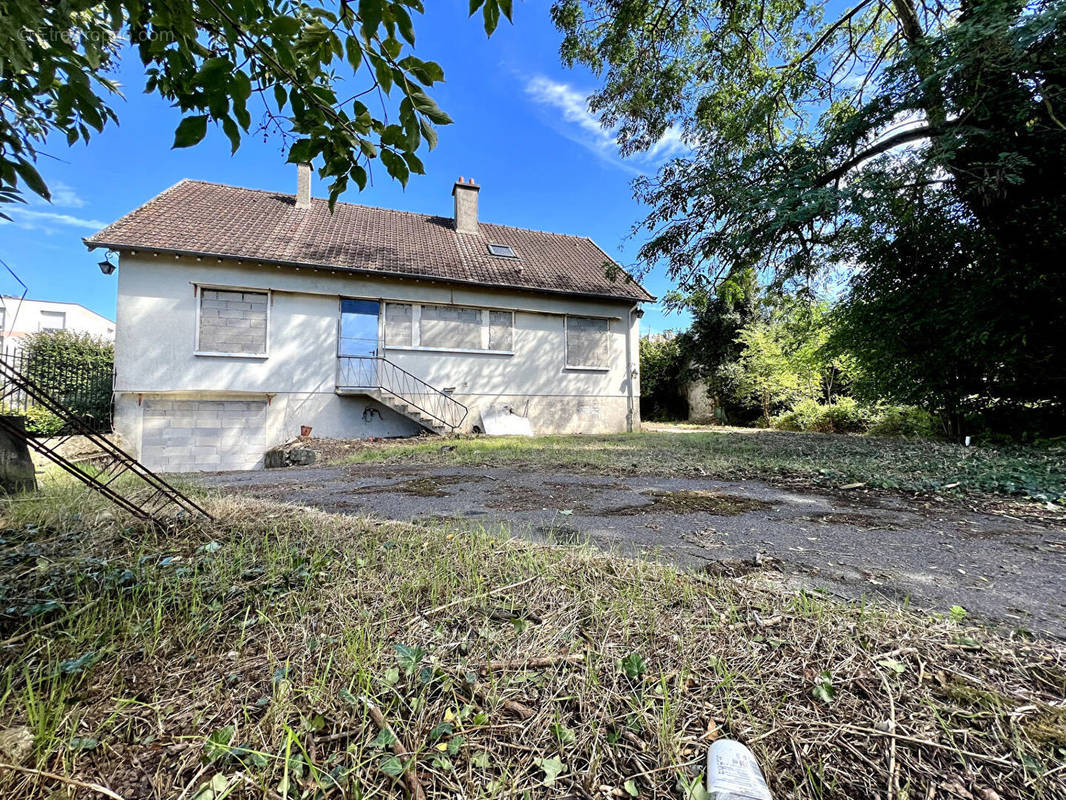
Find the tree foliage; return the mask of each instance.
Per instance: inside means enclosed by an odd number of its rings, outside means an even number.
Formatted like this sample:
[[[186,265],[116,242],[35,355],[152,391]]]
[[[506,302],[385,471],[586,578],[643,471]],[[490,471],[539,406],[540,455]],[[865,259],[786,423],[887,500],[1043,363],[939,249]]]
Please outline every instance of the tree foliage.
[[[372,166],[379,161],[393,178],[405,184],[411,173],[423,174],[420,146],[435,147],[438,127],[452,122],[426,91],[444,78],[441,66],[415,56],[415,18],[424,11],[421,0],[362,0],[337,4],[291,0],[57,0],[4,0],[0,26],[0,202],[20,201],[26,189],[47,199],[50,193],[35,166],[45,144],[86,142],[118,118],[112,104],[121,89],[110,75],[120,57],[138,57],[145,69],[145,89],[173,103],[184,115],[175,132],[174,148],[199,144],[211,124],[221,128],[235,152],[249,134],[277,135],[283,140],[290,162],[316,162],[322,177],[331,178],[330,200],[332,204],[351,182],[364,189]],[[512,0],[471,0],[470,13],[481,11],[486,32],[492,34],[502,16],[511,19]]]
[[[1066,161],[1066,5],[1048,0],[962,0],[958,5],[911,0],[856,0],[847,7],[821,0],[660,0],[557,0],[552,13],[564,34],[563,61],[588,65],[604,79],[589,103],[607,124],[616,125],[624,153],[648,148],[672,127],[681,129],[692,152],[665,164],[656,176],[636,180],[636,193],[652,210],[644,223],[651,235],[640,251],[646,266],[664,260],[685,293],[710,292],[736,275],[754,269],[780,287],[813,296],[824,280],[838,285],[854,277],[854,301],[845,331],[867,362],[865,372],[885,377],[881,390],[904,403],[920,397],[948,408],[973,403],[1054,401],[1066,394],[1066,285],[1063,270]],[[938,332],[949,334],[943,343],[918,355]],[[876,315],[890,309],[897,315],[877,326]],[[897,363],[892,353],[910,353]]]
[[[640,406],[641,418],[645,420],[680,420],[687,416],[687,404],[683,396],[685,363],[680,340],[676,337],[642,337],[639,345],[640,367]]]

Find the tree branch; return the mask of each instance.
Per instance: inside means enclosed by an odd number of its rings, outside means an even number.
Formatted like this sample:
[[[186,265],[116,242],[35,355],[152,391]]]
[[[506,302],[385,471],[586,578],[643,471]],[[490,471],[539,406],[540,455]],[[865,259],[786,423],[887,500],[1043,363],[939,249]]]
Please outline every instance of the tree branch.
[[[820,187],[825,186],[838,180],[864,161],[881,154],[908,142],[934,138],[944,132],[944,127],[924,126],[903,131],[883,139],[859,153],[851,157],[836,167],[824,173],[814,181],[814,185]]]

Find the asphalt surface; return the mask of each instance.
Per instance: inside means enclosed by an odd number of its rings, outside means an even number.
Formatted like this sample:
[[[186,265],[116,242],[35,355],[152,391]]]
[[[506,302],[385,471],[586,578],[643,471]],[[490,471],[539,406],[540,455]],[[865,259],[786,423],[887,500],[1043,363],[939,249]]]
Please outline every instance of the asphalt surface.
[[[1066,638],[1066,531],[997,515],[971,513],[958,506],[923,505],[903,497],[842,492],[834,494],[787,490],[756,481],[727,482],[645,476],[616,477],[569,474],[528,469],[400,467],[359,465],[225,473],[200,476],[204,485],[332,511],[395,520],[441,519],[486,527],[506,524],[513,535],[563,544],[586,542],[624,555],[669,560],[685,567],[729,574],[776,568],[790,585],[822,590],[848,598],[882,598],[938,613],[959,604],[971,615],[1001,627]]]

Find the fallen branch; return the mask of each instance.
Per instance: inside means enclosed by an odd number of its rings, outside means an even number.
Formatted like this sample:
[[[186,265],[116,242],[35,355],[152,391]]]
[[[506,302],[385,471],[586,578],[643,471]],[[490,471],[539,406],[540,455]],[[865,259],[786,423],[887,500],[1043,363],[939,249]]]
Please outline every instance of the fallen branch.
[[[387,731],[391,738],[391,748],[394,754],[401,759],[409,753],[388,723],[380,709],[365,696],[363,701],[370,716],[380,731]],[[405,769],[403,776],[412,800],[426,800],[426,794],[417,777],[414,758]]]
[[[499,700],[501,707],[524,720],[531,719],[536,713],[533,709],[523,704],[513,700],[503,699]],[[476,683],[471,686],[472,692],[476,695],[484,702],[492,702],[493,699],[487,687],[480,683]]]
[[[4,763],[0,763],[0,769],[7,769],[25,774],[49,779],[80,788],[91,790],[114,800],[125,800],[122,796],[105,787],[95,783],[81,781],[53,773]]]

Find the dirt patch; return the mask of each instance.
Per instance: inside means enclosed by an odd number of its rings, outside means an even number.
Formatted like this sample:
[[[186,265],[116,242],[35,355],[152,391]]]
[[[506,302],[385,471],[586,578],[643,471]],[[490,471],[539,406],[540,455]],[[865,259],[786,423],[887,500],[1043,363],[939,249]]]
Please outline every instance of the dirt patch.
[[[490,508],[508,511],[534,511],[545,509],[589,511],[588,499],[600,492],[611,490],[625,490],[629,488],[621,484],[605,484],[586,482],[573,482],[547,481],[536,486],[526,486],[503,483],[494,488],[486,504]]]
[[[376,485],[354,488],[349,491],[353,494],[377,494],[383,492],[400,493],[412,496],[427,497],[447,497],[453,493],[446,491],[444,487],[488,480],[487,477],[474,475],[442,475],[440,476],[423,476],[392,484]]]
[[[704,513],[720,516],[733,516],[749,512],[768,509],[772,506],[770,502],[740,495],[712,491],[690,490],[668,491],[654,490],[644,493],[652,498],[652,502],[645,505],[624,507],[607,511],[603,513],[622,516],[644,514],[683,514]]]

